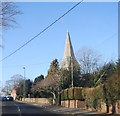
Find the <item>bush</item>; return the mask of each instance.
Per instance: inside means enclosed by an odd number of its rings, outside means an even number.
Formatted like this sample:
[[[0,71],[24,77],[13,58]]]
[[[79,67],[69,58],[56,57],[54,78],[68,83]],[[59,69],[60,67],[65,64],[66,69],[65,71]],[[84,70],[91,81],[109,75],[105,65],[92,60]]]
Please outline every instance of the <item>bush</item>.
[[[83,89],[84,88],[76,87],[74,89],[74,99],[77,100],[84,100],[82,92],[84,91],[82,91]]]
[[[68,100],[68,89],[67,89],[63,90],[63,92],[61,94],[61,100]]]
[[[94,91],[95,95],[93,96],[97,99],[101,99],[104,100],[103,87],[102,85],[98,86],[94,89]]]
[[[100,105],[101,101],[104,101],[103,88],[102,86],[98,86],[94,88],[84,88],[83,91],[83,96],[85,100],[86,104],[87,107],[97,109],[101,106]]]
[[[64,90],[61,94],[61,100],[64,100]]]
[[[83,100],[84,99],[83,96],[82,91],[83,89],[79,87],[75,87],[73,88],[68,88],[63,91],[61,95],[61,100]]]
[[[74,88],[69,88],[68,91],[68,98],[69,100],[73,100],[74,98]]]
[[[61,95],[61,99],[64,100],[85,100],[86,106],[89,108],[95,109],[95,110],[100,108],[100,104],[104,99],[103,91],[103,87],[101,85],[96,87],[90,88],[85,88],[79,87],[69,88],[65,89]]]

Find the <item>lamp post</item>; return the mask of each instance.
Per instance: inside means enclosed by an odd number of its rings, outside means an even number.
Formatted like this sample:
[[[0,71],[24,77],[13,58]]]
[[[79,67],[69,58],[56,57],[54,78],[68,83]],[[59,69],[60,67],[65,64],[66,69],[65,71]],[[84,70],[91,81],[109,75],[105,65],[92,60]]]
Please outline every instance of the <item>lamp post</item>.
[[[23,67],[24,71],[24,77],[23,90],[23,96],[25,102],[25,67]]]

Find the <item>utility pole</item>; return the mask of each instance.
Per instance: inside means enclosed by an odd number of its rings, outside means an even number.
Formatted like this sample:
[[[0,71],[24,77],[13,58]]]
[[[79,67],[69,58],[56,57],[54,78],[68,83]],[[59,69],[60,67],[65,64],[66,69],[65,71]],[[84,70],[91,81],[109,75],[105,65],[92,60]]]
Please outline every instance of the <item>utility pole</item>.
[[[71,63],[71,86],[73,87],[74,86],[73,81],[73,59],[71,55],[70,59]]]
[[[23,91],[23,96],[25,102],[25,67],[23,67],[24,71],[24,78]]]

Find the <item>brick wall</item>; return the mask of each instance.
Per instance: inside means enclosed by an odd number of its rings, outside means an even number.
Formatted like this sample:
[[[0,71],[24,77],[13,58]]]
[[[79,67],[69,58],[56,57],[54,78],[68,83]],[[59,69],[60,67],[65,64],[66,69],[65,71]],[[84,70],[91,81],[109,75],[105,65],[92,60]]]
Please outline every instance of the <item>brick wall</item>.
[[[63,100],[65,101],[61,101],[61,106],[71,108],[78,108],[85,109],[85,101],[75,100]]]
[[[100,108],[97,110],[104,113],[106,112],[106,104],[103,102],[101,102]]]
[[[76,100],[70,100],[69,103],[70,101],[70,106],[68,107],[73,108],[77,108],[75,107],[76,103]]]
[[[22,98],[22,101],[29,102],[37,102],[45,104],[52,104],[52,99],[44,98],[24,98],[26,99]]]
[[[120,99],[118,102],[117,100],[116,107],[116,113],[119,114],[120,114]]]
[[[86,106],[85,101],[75,100],[63,100],[65,101],[61,101],[61,106],[69,108],[74,108],[87,109]],[[101,112],[106,113],[106,104],[102,102],[101,103],[99,110],[98,108],[97,111]],[[117,100],[116,107],[116,113],[119,114],[120,114],[120,99],[118,102]],[[109,105],[109,113],[112,113],[112,105]],[[89,108],[88,110],[92,111],[94,109]]]
[[[86,107],[85,101],[76,100],[76,108],[78,108],[85,109]]]

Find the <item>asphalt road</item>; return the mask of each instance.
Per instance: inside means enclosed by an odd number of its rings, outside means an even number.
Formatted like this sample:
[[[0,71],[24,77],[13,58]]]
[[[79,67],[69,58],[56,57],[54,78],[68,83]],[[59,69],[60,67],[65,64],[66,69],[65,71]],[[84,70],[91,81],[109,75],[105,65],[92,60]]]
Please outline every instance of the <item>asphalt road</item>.
[[[2,115],[0,116],[105,116],[108,114],[103,114],[95,112],[91,112],[86,110],[76,109],[65,108],[60,106],[44,106],[40,104],[34,103],[36,104],[22,103],[24,102],[9,101],[6,101],[2,102]],[[1,110],[1,106],[0,108]]]
[[[12,101],[4,101],[2,104],[2,116],[39,116],[50,115],[48,116],[52,115],[52,116],[56,114],[53,112],[48,111],[44,108],[43,107],[39,107],[28,104],[18,102]]]

